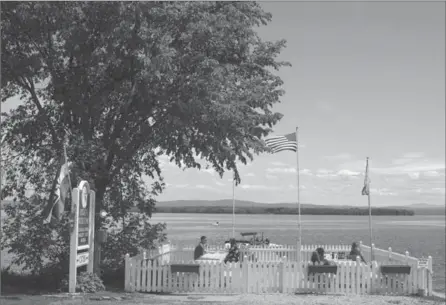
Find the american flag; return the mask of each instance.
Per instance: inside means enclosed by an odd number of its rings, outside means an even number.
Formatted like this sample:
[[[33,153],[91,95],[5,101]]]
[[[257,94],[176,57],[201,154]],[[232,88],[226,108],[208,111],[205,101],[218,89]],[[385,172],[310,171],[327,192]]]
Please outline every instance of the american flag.
[[[271,149],[273,153],[277,153],[281,151],[285,151],[287,150],[297,152],[298,145],[297,140],[296,133],[286,134],[288,135],[278,136],[274,136],[269,138],[265,140],[266,145]]]

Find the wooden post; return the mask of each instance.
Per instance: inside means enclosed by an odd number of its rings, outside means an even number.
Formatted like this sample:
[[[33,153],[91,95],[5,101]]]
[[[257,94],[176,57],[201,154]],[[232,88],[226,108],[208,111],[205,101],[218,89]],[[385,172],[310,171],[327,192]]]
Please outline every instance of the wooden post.
[[[390,246],[388,249],[388,262],[390,263],[392,259],[392,249]]]
[[[69,293],[75,293],[76,289],[77,267],[76,263],[77,257],[77,246],[78,242],[77,238],[78,234],[78,212],[79,206],[78,208],[79,198],[79,190],[76,188],[72,190],[72,205],[71,207],[72,211],[72,215],[74,215],[73,224],[74,226],[70,238],[70,245],[69,268]]]
[[[369,288],[369,293],[372,294],[378,292],[377,285],[379,273],[380,272],[379,269],[377,261],[373,261],[372,264],[372,273],[371,275],[372,277],[370,282],[371,284]]]
[[[249,293],[249,267],[248,265],[249,263],[247,255],[244,255],[243,260],[242,275],[243,275],[242,279],[244,279],[243,284],[242,292],[247,293]]]
[[[432,288],[432,282],[433,268],[432,257],[430,256],[428,256],[428,265],[427,288],[427,292],[428,296],[432,296],[433,289]]]
[[[93,191],[89,191],[89,198],[90,203],[89,210],[89,220],[90,224],[89,241],[90,247],[88,251],[89,253],[89,261],[87,267],[87,272],[92,273],[94,272],[95,261],[98,266],[100,265],[100,251],[101,249],[99,245],[98,252],[98,257],[96,262],[95,251],[95,245],[96,247],[95,238],[95,192]],[[99,266],[98,268],[97,275],[100,276],[99,269]]]
[[[286,276],[285,265],[284,259],[282,258],[279,265],[279,291],[282,293],[284,293],[286,289],[285,288],[286,283],[285,280]]]
[[[361,261],[359,256],[357,256],[356,259],[356,281],[355,286],[356,290],[355,293],[359,295],[361,290],[360,291],[361,283],[361,278],[364,279],[365,274],[361,277],[361,272],[362,270],[361,265]]]
[[[125,279],[124,288],[126,292],[130,292],[130,276],[131,272],[130,267],[130,255],[127,253],[125,256]]]

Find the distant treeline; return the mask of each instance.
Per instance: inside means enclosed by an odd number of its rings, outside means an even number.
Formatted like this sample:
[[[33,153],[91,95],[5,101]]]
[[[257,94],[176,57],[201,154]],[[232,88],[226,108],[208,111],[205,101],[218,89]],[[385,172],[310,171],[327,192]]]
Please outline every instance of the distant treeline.
[[[232,207],[226,207],[210,206],[206,207],[200,206],[172,207],[158,206],[156,208],[156,213],[193,213],[216,214],[232,214]],[[301,209],[301,213],[307,215],[368,215],[368,208],[329,208],[325,207],[321,208],[310,208],[306,207]],[[283,214],[294,215],[298,214],[297,209],[293,208],[280,207],[274,208],[252,207],[244,207],[240,208],[235,208],[235,214]],[[412,216],[415,214],[413,210],[390,208],[372,208],[372,215],[391,216]]]

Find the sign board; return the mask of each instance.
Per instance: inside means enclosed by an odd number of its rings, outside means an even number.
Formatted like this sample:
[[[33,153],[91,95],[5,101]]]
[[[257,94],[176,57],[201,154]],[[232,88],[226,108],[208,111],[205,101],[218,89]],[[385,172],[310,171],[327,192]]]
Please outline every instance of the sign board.
[[[82,252],[84,253],[79,253],[77,254],[76,263],[76,267],[78,267],[83,266],[88,264],[89,260],[89,252]]]
[[[89,238],[91,229],[90,218],[90,201],[89,188],[84,184],[80,190],[79,206],[78,215],[78,229],[77,227],[78,233],[78,250],[83,250],[89,248]]]
[[[71,206],[74,224],[74,227],[71,233],[70,240],[70,258],[69,281],[69,293],[75,293],[77,273],[77,268],[81,266],[87,265],[87,272],[93,272],[94,244],[95,192],[91,190],[88,181],[81,181],[77,188],[73,189],[72,194],[72,206]]]

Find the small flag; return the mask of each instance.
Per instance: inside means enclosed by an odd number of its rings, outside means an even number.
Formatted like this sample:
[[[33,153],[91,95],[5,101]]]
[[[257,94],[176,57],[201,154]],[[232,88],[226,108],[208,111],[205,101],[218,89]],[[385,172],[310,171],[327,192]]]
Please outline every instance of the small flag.
[[[59,221],[62,217],[64,211],[66,199],[67,199],[70,191],[69,174],[69,169],[71,165],[71,162],[65,162],[62,166],[60,172],[58,180],[58,186],[56,190],[56,195],[57,197],[55,201],[46,205],[42,213],[44,217],[44,223],[48,223],[52,221]]]
[[[364,186],[362,190],[362,195],[368,195],[370,194],[370,190],[369,187],[370,181],[368,173],[368,159],[367,157],[366,166],[365,175]]]
[[[292,133],[287,135],[281,136],[274,136],[264,140],[266,144],[271,149],[273,153],[277,153],[281,151],[285,151],[287,150],[297,152],[297,149],[298,145],[297,140],[296,133]]]

